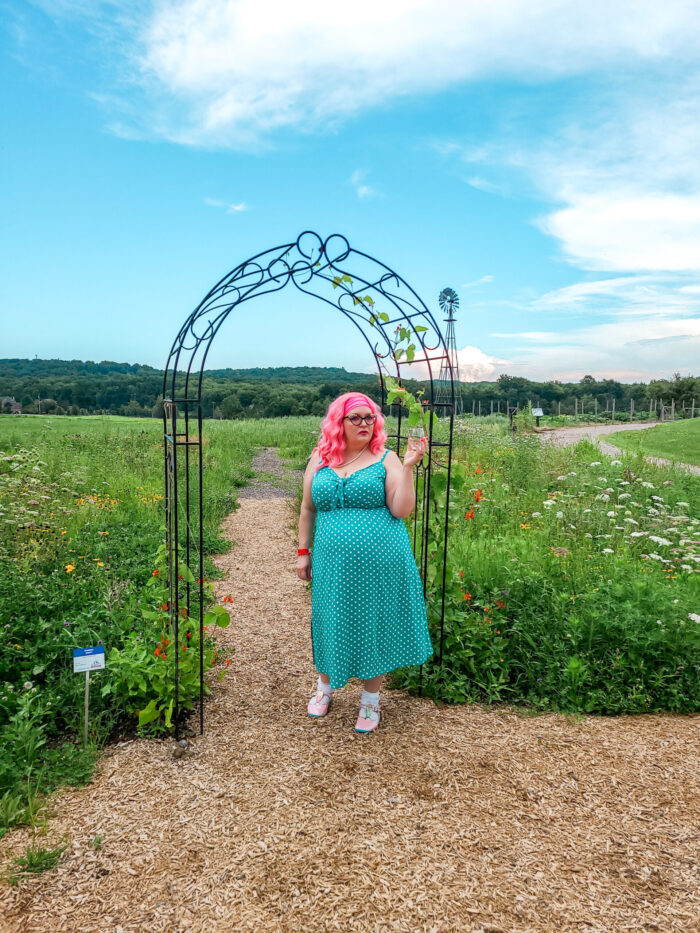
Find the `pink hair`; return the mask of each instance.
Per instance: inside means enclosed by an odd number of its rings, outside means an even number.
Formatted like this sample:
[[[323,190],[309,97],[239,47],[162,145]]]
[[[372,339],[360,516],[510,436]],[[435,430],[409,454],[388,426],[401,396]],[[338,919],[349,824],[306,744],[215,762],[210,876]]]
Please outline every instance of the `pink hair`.
[[[333,401],[329,406],[321,426],[321,431],[318,444],[316,449],[322,461],[317,470],[325,466],[333,467],[343,462],[346,445],[344,431],[344,418],[352,409],[363,405],[369,407],[373,413],[377,415],[372,436],[369,443],[369,448],[372,454],[376,455],[382,448],[387,438],[387,434],[383,431],[384,419],[380,407],[369,397],[361,393],[344,393]]]

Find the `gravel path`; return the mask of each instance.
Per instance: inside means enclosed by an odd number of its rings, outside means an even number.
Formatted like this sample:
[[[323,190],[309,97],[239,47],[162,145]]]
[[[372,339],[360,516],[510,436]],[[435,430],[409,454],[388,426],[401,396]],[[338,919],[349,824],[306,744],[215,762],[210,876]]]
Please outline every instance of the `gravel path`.
[[[173,741],[128,741],[108,749],[91,785],[58,794],[47,830],[37,844],[51,848],[65,838],[70,845],[57,868],[10,887],[0,882],[0,929],[5,933],[180,933],[286,933],[326,931],[461,933],[688,931],[700,925],[700,878],[696,853],[700,826],[700,753],[697,740],[700,717],[647,716],[607,719],[520,715],[504,708],[445,707],[398,692],[385,691],[382,724],[376,736],[353,733],[360,687],[356,682],[339,692],[326,720],[309,720],[304,710],[314,678],[309,633],[309,592],[295,576],[295,516],[291,501],[275,498],[243,500],[222,526],[227,536],[240,543],[217,561],[228,576],[215,584],[218,601],[231,594],[231,625],[217,634],[223,652],[234,659],[227,678],[216,683],[206,709],[205,735],[192,738],[187,754],[176,760]],[[0,865],[25,849],[31,836],[22,828],[0,841]]]
[[[620,431],[643,430],[656,426],[652,424],[623,424],[621,425],[597,425],[579,426],[568,428],[561,428],[550,431],[543,432],[539,435],[544,442],[562,446],[574,445],[584,438],[596,441],[602,452],[616,457],[626,452],[605,441],[597,441],[600,437]],[[659,457],[647,456],[645,460],[656,465],[676,467],[700,476],[700,466],[678,462]]]

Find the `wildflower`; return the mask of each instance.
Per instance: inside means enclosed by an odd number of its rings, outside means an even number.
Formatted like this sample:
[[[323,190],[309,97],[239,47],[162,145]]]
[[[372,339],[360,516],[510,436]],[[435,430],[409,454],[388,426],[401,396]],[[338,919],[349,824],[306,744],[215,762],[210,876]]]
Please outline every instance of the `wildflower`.
[[[624,522],[638,526],[638,523],[635,519],[631,518],[626,518],[625,517]]]
[[[67,534],[67,531],[65,530],[61,530],[60,534],[63,535]]]
[[[462,570],[461,569],[458,573],[458,575],[460,578],[464,578],[465,574],[466,573]]]
[[[229,595],[228,595],[224,597],[222,601],[224,603],[233,603],[233,600],[231,596]]]
[[[570,471],[568,475],[571,476],[577,476],[577,473],[573,471]]]
[[[649,540],[653,541],[658,544],[664,546],[669,546],[672,542],[667,539],[658,536],[650,535]]]
[[[567,548],[563,547],[552,547],[550,549],[553,555],[560,557],[564,557],[569,556],[570,552]]]
[[[557,477],[557,481],[566,480],[566,475],[561,475]]]
[[[602,463],[598,461],[595,461],[591,463],[588,465],[591,467],[596,467],[602,465]]]
[[[600,501],[605,502],[609,501],[609,495],[605,493],[601,493],[596,496],[596,500]]]
[[[225,660],[225,664],[228,666],[231,664],[232,660],[231,658]]]
[[[470,602],[472,598],[472,594],[469,592],[465,592],[467,593],[463,593],[463,599],[467,601],[468,602]]]
[[[475,475],[482,474],[482,472],[483,472],[480,466],[478,464],[475,471]]]
[[[616,515],[615,511],[611,511],[613,510],[606,512],[607,517],[615,517]]]
[[[521,523],[520,525],[521,529],[526,530],[530,529],[530,525],[526,523]]]
[[[533,518],[537,518],[541,517],[541,513],[536,511],[537,512],[533,512],[531,516]]]
[[[645,531],[636,531],[630,533],[630,537],[632,538],[636,538],[640,537],[645,536],[649,533]]]
[[[684,501],[680,501],[676,503],[678,505],[676,506],[689,507],[689,503]]]
[[[603,555],[604,554],[613,554],[614,552],[614,550],[609,548],[606,548],[602,550]]]
[[[556,518],[559,519],[563,519],[564,515],[565,514],[561,511],[558,511],[556,514]]]
[[[475,514],[475,511],[472,507],[472,509],[465,512],[465,519],[468,521],[474,518]]]
[[[69,564],[65,566],[65,572],[70,573],[75,570],[75,565],[71,564]]]
[[[650,497],[653,501],[660,502],[664,502],[664,500],[662,497],[656,496],[652,496]]]
[[[612,460],[611,463],[612,466],[620,466],[622,465],[621,461],[617,460]]]
[[[478,503],[481,499],[483,495],[483,494],[482,490],[478,489],[476,491],[475,497],[475,501]]]
[[[152,572],[152,576],[155,577],[159,574],[159,569],[158,571],[157,569]]]
[[[168,603],[164,603],[162,604],[161,604],[160,608],[165,611],[168,611],[169,607]]]
[[[96,561],[97,566],[102,567],[104,566],[104,562],[99,560]]]
[[[693,570],[692,566],[691,566],[687,564],[681,564],[681,569],[682,569],[687,572],[692,572]]]
[[[28,681],[24,682],[23,686],[25,690],[29,690],[32,689],[33,685],[31,681]]]
[[[641,485],[645,488],[653,489],[655,488],[653,484],[648,482],[642,481]]]
[[[688,618],[696,623],[700,623],[700,616],[696,613],[688,613]]]
[[[161,651],[160,647],[156,647],[154,654],[157,658],[158,657],[161,655]]]

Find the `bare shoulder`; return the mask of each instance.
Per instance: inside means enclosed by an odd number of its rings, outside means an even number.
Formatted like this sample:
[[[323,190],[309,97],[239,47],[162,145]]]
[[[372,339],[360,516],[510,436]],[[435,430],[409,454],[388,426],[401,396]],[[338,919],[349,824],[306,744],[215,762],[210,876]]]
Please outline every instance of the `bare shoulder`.
[[[401,466],[401,461],[396,452],[390,449],[386,449],[384,459],[384,463],[387,469],[391,469],[397,466]]]

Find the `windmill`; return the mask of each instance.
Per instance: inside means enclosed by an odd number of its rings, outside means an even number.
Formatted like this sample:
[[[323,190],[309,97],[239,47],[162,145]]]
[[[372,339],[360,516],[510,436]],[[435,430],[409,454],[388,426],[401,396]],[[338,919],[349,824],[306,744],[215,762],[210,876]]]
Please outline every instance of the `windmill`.
[[[455,394],[455,415],[463,412],[458,361],[454,326],[455,322],[454,312],[459,306],[459,299],[457,293],[451,288],[447,287],[442,290],[438,299],[441,310],[447,314],[445,321],[447,325],[445,336],[446,356],[441,363],[437,384],[435,400],[436,404],[447,405],[451,403],[451,380],[454,380]]]

